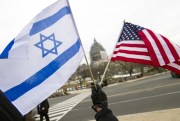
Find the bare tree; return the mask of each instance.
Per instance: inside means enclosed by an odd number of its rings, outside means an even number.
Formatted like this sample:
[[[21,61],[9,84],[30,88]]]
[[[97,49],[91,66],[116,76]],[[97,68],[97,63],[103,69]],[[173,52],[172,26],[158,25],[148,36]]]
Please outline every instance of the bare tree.
[[[132,76],[133,70],[137,65],[134,63],[126,62],[118,61],[117,63],[121,66],[122,72],[126,73],[127,71],[130,75],[131,76]]]
[[[90,77],[90,73],[88,69],[88,66],[85,64],[81,64],[83,65],[80,65],[74,75],[74,78],[76,78],[76,76],[78,81],[76,81],[81,87],[81,89],[86,77]],[[75,80],[76,79],[74,79],[74,80]]]

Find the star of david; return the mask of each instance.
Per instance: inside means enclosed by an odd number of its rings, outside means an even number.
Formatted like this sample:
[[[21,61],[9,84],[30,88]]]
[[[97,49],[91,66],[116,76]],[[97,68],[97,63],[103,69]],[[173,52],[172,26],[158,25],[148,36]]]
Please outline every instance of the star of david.
[[[36,43],[35,45],[36,47],[41,49],[42,51],[42,56],[43,58],[49,54],[49,53],[58,55],[57,47],[58,47],[63,43],[61,42],[56,40],[55,37],[54,33],[49,36],[47,36],[40,34],[40,42]]]

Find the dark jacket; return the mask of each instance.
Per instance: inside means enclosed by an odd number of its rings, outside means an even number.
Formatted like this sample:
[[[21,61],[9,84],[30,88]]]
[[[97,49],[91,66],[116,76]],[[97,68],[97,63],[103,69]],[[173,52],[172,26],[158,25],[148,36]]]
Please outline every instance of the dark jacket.
[[[47,99],[45,100],[41,103],[39,104],[37,108],[38,114],[43,114],[41,115],[45,114],[44,115],[48,113],[49,109],[49,103]]]
[[[21,114],[16,108],[6,97],[2,91],[0,89],[0,121],[23,121],[23,116]]]
[[[118,121],[118,120],[113,114],[111,110],[107,108],[105,108],[100,111],[96,113],[95,117],[96,121]]]

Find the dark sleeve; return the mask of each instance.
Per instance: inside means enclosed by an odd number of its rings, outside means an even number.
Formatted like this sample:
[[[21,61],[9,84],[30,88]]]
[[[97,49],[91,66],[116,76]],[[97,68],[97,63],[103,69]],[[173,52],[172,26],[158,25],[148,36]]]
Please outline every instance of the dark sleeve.
[[[3,121],[23,121],[23,116],[21,114],[16,108],[6,97],[2,91],[0,89],[0,120]]]
[[[43,106],[44,107],[47,109],[49,108],[49,103],[47,99],[45,101],[44,99]]]
[[[39,115],[40,111],[40,105],[38,105],[37,108],[37,112]]]
[[[109,115],[105,116],[99,119],[98,121],[120,121],[113,115]]]
[[[47,99],[47,106],[49,109],[49,103]]]
[[[102,110],[96,113],[95,117],[96,121],[118,121],[118,119],[116,118],[112,112],[113,111],[107,108],[103,108]]]

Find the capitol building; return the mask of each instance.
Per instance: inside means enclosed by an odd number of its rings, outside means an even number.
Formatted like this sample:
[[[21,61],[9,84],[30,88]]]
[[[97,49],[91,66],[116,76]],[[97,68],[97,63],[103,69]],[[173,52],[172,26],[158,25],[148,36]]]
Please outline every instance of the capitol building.
[[[92,45],[90,49],[90,54],[91,66],[98,66],[101,62],[108,61],[108,57],[106,51],[100,43],[98,43],[94,38],[94,43]]]

